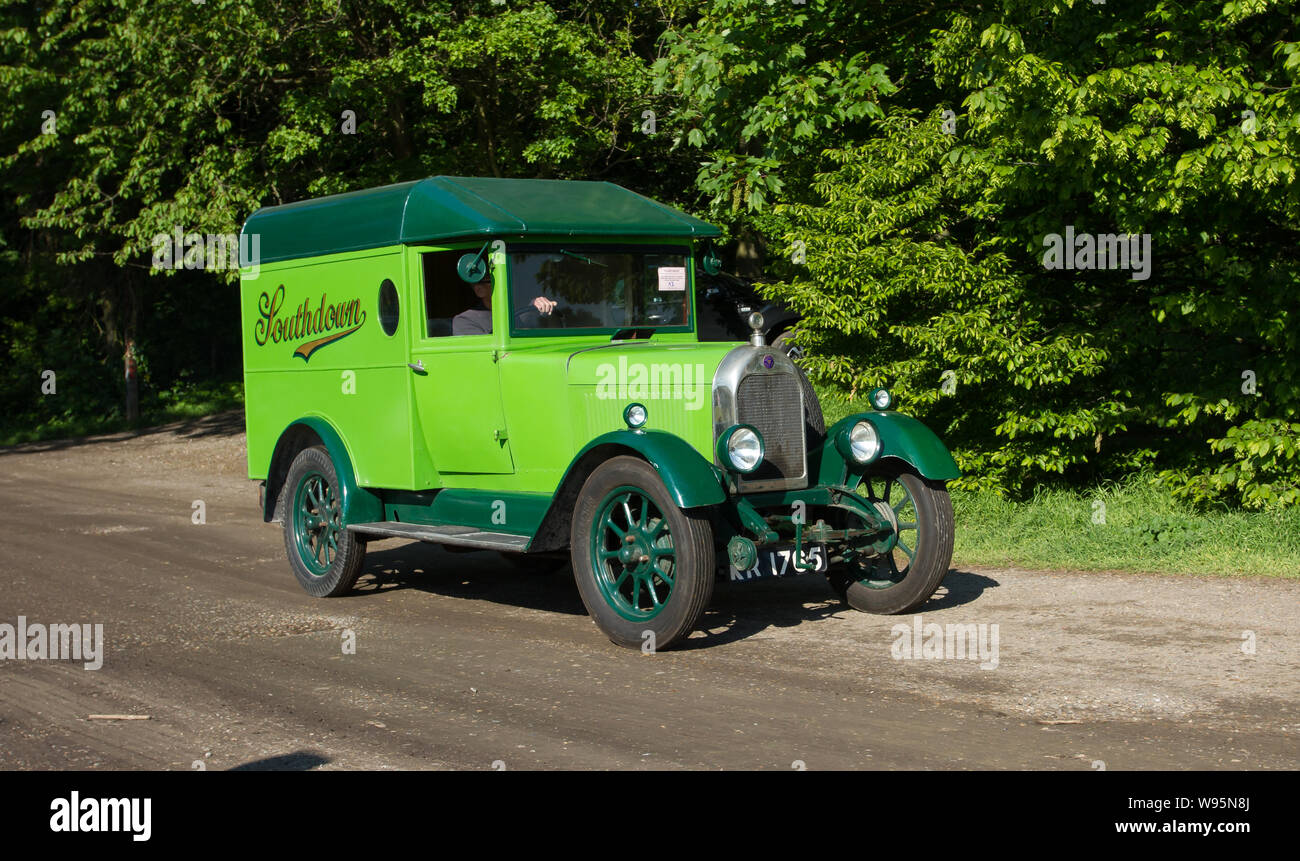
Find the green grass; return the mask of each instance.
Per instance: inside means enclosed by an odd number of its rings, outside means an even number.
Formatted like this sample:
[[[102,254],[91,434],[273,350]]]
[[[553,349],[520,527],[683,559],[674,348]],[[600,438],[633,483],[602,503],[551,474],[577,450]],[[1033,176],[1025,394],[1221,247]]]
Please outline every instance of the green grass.
[[[868,402],[865,391],[857,399],[850,399],[836,391],[814,386],[822,409],[826,427],[828,428],[841,419],[853,413],[870,411],[875,408]]]
[[[1194,512],[1169,496],[1141,475],[1094,491],[1050,490],[1018,503],[987,492],[952,491],[956,528],[955,564],[1077,570],[1227,575],[1258,575],[1300,578],[1300,508],[1276,513],[1233,511]]]
[[[1187,574],[1254,575],[1300,578],[1300,508],[1276,513],[1236,511],[1195,511],[1152,484],[1149,476],[1135,475],[1124,481],[1091,490],[1044,490],[1025,501],[1013,501],[991,492],[951,491],[957,530],[953,564],[1087,571],[1109,571]],[[871,409],[864,396],[851,400],[837,393],[818,390],[827,426],[852,413]]]
[[[66,439],[154,426],[187,419],[197,418],[243,406],[243,382],[226,382],[178,385],[142,399],[140,419],[133,423],[127,422],[119,410],[100,416],[66,415],[23,426],[0,426],[0,447],[54,439]]]

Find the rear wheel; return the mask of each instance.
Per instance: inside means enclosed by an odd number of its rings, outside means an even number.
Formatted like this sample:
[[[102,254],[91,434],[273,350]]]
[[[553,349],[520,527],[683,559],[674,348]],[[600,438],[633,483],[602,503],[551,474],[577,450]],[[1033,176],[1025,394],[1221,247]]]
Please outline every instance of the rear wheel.
[[[853,609],[876,614],[893,614],[909,612],[923,604],[936,590],[947,573],[953,549],[954,525],[951,502],[942,482],[929,481],[909,470],[885,469],[864,477],[855,492],[869,501],[895,528],[895,540],[889,552],[833,566],[827,574],[832,586]]]
[[[574,511],[571,548],[575,579],[584,604],[597,626],[616,644],[634,648],[650,641],[655,649],[667,649],[690,633],[711,598],[714,580],[714,559],[711,527],[707,517],[675,506],[656,470],[638,457],[614,457],[597,468],[584,484]]]
[[[319,446],[302,450],[292,462],[282,492],[287,494],[284,521],[285,545],[291,568],[303,589],[315,597],[334,597],[348,592],[355,583],[364,560],[365,545],[355,534],[347,530],[342,520],[340,487],[336,471],[326,450]]]

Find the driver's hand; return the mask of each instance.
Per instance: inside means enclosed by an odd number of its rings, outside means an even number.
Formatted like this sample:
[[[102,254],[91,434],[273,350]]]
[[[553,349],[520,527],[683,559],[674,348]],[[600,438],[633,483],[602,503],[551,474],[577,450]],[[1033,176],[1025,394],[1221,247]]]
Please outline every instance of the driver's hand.
[[[533,300],[532,304],[543,316],[550,315],[557,306],[557,302],[544,297],[539,296]]]

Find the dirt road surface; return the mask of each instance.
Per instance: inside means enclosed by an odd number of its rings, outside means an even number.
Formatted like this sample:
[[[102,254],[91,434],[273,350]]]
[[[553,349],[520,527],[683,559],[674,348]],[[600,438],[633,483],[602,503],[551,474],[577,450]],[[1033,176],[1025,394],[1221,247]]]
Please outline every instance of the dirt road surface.
[[[0,449],[0,509],[7,532],[0,554],[0,624],[101,623],[105,640],[102,667],[91,671],[74,661],[0,659],[0,769],[554,769],[1296,769],[1300,762],[1300,581],[1034,572],[956,567],[920,615],[922,625],[980,625],[997,634],[996,660],[897,658],[914,617],[872,617],[842,607],[819,577],[719,585],[702,628],[679,650],[651,655],[611,646],[587,618],[568,569],[548,576],[517,570],[492,553],[452,554],[430,544],[372,543],[357,593],[338,599],[312,599],[299,589],[287,566],[279,527],[261,522],[245,467],[242,416],[236,413],[137,434]],[[91,720],[106,715],[148,715],[148,720]]]

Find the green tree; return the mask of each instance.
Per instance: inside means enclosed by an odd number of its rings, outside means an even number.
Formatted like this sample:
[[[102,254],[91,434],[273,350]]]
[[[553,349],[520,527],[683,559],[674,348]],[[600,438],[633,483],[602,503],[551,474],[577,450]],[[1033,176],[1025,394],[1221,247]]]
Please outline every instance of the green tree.
[[[817,201],[780,208],[785,253],[801,238],[807,245],[808,267],[777,291],[805,312],[815,375],[853,390],[872,382],[898,385],[905,403],[941,426],[958,442],[971,481],[1021,489],[1054,474],[1082,480],[1154,465],[1178,492],[1204,501],[1221,497],[1256,507],[1300,502],[1296,344],[1296,71],[1299,66],[1293,3],[1029,4],[1007,0],[975,14],[957,13],[934,36],[928,60],[940,97],[921,123],[901,112],[877,126],[871,140],[827,153],[833,164],[811,184]],[[1049,270],[1043,266],[1046,239],[1069,228],[1081,234],[1150,234],[1154,264],[1148,280],[1134,280],[1128,271]],[[941,104],[961,105],[953,135],[944,134]],[[940,382],[951,370],[956,396],[945,398]],[[1247,393],[1247,371],[1259,382]]]
[[[926,106],[933,103],[933,88],[915,79],[923,70],[927,33],[946,20],[946,12],[931,3],[900,0],[845,3],[834,0],[710,0],[694,20],[671,22],[663,37],[664,55],[655,65],[655,88],[674,98],[669,124],[676,145],[700,153],[697,185],[707,196],[709,216],[742,227],[764,227],[763,213],[775,202],[803,201],[824,149],[851,145],[870,136],[870,122],[883,116],[886,101],[908,107],[908,97],[919,97]],[[909,94],[899,93],[900,85],[910,85]]]
[[[124,341],[133,337],[158,386],[186,371],[233,374],[239,366],[234,272],[152,270],[152,238],[175,231],[233,234],[256,207],[441,173],[610,179],[671,200],[689,191],[685,153],[674,153],[666,136],[642,133],[643,111],[664,109],[652,90],[650,70],[658,34],[682,4],[676,0],[569,3],[438,0],[417,6],[398,0],[313,0],[289,5],[262,0],[162,0],[126,4],[105,0],[49,0],[41,5],[0,0],[0,78],[10,96],[0,107],[0,174],[9,193],[0,204],[0,252],[8,265],[3,276],[3,404],[11,421],[35,422],[63,409],[107,410],[121,390],[121,359]],[[75,355],[85,386],[53,401],[38,394],[39,371],[53,364],[65,369]],[[53,112],[53,133],[42,134],[43,111]]]

